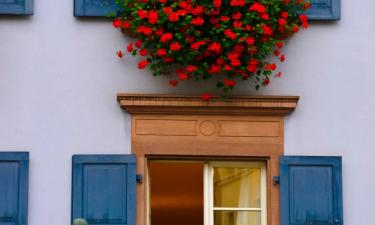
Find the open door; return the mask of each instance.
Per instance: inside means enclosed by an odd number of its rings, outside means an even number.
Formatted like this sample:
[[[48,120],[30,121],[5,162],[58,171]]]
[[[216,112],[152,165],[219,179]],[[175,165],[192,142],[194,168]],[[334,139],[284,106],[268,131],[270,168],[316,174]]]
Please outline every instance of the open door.
[[[282,156],[280,159],[280,210],[281,225],[343,225],[342,185],[342,162],[341,157],[318,157],[296,156]]]

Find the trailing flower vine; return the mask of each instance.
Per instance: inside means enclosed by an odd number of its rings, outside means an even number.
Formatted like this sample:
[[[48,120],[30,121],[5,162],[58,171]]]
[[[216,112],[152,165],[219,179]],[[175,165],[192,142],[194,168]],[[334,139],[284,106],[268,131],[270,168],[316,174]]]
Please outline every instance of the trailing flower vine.
[[[282,73],[277,71],[277,64],[269,61],[271,55],[277,56],[279,61],[283,62],[287,57],[281,52],[285,40],[299,31],[301,27],[308,28],[307,18],[303,13],[310,5],[302,0],[159,0],[116,0],[121,9],[113,22],[113,26],[129,36],[136,38],[135,42],[129,43],[125,50],[116,52],[118,57],[122,58],[125,52],[144,58],[137,64],[139,69],[150,68],[154,76],[159,76],[171,73],[172,68],[178,68],[173,71],[174,75],[169,84],[174,87],[186,80],[205,80],[218,76],[220,80],[216,85],[226,95],[234,88],[239,81],[253,79],[256,89],[259,89],[260,85],[269,85],[271,77],[281,77]],[[207,100],[211,97],[211,93],[203,93],[202,98]]]

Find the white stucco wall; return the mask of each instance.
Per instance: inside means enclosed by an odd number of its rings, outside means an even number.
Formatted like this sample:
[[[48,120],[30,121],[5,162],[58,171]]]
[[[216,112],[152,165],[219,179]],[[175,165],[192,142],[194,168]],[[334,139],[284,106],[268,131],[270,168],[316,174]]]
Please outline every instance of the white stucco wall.
[[[71,155],[81,153],[130,153],[129,116],[118,108],[115,96],[119,92],[180,93],[193,93],[187,84],[176,89],[169,87],[165,78],[154,79],[145,71],[139,71],[135,65],[136,60],[130,57],[118,61],[114,53],[120,48],[125,46],[123,36],[112,28],[110,22],[102,19],[77,19],[72,16],[73,0],[61,1],[35,0],[35,16],[27,18],[11,17],[0,17],[0,151],[16,151],[25,150],[31,152],[29,214],[29,225],[68,225],[70,220]],[[344,211],[346,225],[372,224],[373,220],[373,204],[375,197],[375,183],[372,172],[375,165],[375,91],[373,87],[375,80],[374,64],[375,42],[375,0],[342,0],[342,20],[335,23],[314,23],[309,30],[298,34],[285,49],[288,60],[282,67],[285,76],[263,90],[264,94],[299,95],[301,99],[297,110],[286,119],[285,148],[286,154],[301,155],[343,155]],[[252,87],[243,85],[241,94],[254,94]],[[199,94],[206,89],[196,90]]]

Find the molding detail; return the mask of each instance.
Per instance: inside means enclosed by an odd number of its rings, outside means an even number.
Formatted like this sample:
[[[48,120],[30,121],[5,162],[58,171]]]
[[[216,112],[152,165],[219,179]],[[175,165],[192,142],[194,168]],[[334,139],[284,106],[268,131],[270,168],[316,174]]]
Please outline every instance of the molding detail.
[[[197,115],[201,114],[212,115],[258,115],[283,116],[288,114],[296,108],[299,97],[297,96],[240,96],[227,99],[222,99],[219,97],[214,97],[209,101],[202,100],[199,96],[179,95],[142,94],[118,94],[117,99],[121,107],[132,114],[182,114]]]
[[[279,208],[279,186],[272,185],[272,178],[279,175],[279,158],[284,152],[284,116],[296,108],[299,97],[295,96],[245,96],[226,99],[215,97],[208,101],[204,101],[198,96],[173,95],[135,94],[118,94],[117,99],[121,107],[131,113],[132,128],[131,137],[132,153],[137,156],[137,174],[147,174],[149,159],[194,159],[249,160],[261,160],[267,162],[267,220],[269,225],[280,225]],[[147,176],[145,176],[145,182],[137,186],[137,225],[146,225],[148,217],[147,208]]]

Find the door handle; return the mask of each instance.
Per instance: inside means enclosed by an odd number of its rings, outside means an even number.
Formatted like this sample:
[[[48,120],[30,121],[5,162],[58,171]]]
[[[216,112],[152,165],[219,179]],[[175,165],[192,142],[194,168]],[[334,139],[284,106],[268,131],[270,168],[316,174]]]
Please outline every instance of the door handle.
[[[335,225],[339,225],[340,224],[338,219],[335,220]]]
[[[88,225],[88,222],[83,218],[77,218],[73,220],[73,225]]]

